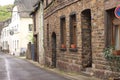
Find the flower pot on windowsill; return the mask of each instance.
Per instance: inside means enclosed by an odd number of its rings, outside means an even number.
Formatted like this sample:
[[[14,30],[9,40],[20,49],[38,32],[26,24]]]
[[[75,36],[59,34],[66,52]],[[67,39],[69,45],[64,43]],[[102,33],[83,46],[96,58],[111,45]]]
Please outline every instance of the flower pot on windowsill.
[[[70,48],[75,49],[76,48],[76,44],[71,44]]]
[[[66,46],[67,45],[63,44],[62,43],[61,48],[66,48]]]
[[[66,51],[66,45],[64,44],[62,44],[60,50],[62,51]]]
[[[120,57],[120,50],[114,50],[113,53],[115,55],[119,55]]]

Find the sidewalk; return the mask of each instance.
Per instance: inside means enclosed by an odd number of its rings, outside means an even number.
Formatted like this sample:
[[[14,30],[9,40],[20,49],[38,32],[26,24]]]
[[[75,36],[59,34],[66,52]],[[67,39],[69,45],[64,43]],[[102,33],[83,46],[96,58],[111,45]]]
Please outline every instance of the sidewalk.
[[[55,68],[53,69],[46,67],[40,65],[39,63],[32,60],[29,60],[24,57],[21,57],[19,58],[24,59],[33,64],[36,66],[37,66],[48,71],[50,71],[56,73],[65,77],[71,80],[101,80],[99,79],[94,77],[82,75],[74,73],[70,73],[62,71],[59,70]]]

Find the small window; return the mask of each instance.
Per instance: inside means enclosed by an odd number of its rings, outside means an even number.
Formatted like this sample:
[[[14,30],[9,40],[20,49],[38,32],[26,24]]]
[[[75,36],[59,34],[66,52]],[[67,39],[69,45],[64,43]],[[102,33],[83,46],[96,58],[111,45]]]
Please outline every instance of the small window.
[[[17,49],[19,49],[19,40],[17,40]]]
[[[32,31],[32,24],[29,24],[29,31]]]
[[[36,31],[36,15],[34,18],[34,31]]]
[[[48,0],[46,0],[46,6],[48,6]]]
[[[72,48],[73,45],[75,49],[76,47],[77,42],[77,38],[76,31],[77,33],[76,24],[76,15],[74,14],[70,16],[70,47]]]
[[[47,24],[47,45],[49,48],[49,24]]]
[[[66,48],[66,22],[65,17],[62,17],[60,20],[60,28],[61,40],[61,48]]]
[[[111,37],[112,41],[111,39],[112,43],[110,43],[114,46],[115,50],[120,50],[120,27],[117,25],[113,25],[112,30],[112,39]]]

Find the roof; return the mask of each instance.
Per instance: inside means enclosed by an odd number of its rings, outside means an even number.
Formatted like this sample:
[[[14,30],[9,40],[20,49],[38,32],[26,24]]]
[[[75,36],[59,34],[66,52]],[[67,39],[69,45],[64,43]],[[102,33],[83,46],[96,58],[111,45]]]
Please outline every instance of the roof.
[[[34,9],[33,6],[40,0],[15,0],[15,4],[14,2],[15,6],[19,7],[18,8],[19,13],[20,11],[19,15],[20,13],[20,17],[31,17],[29,15],[31,11],[35,10]]]
[[[45,0],[38,0],[35,4],[34,3],[33,9],[30,14],[31,15],[35,14],[35,13],[38,9],[40,7],[40,3],[39,5],[40,1],[44,2],[43,1]]]

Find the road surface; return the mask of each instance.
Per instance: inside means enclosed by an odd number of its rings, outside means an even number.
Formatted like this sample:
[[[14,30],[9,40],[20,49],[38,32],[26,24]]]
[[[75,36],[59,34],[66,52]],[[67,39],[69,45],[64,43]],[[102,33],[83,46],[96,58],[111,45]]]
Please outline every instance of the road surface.
[[[0,80],[70,80],[66,78],[55,73],[42,69],[41,69],[38,67],[25,60],[17,58],[18,57],[14,57],[6,54],[0,53]]]

